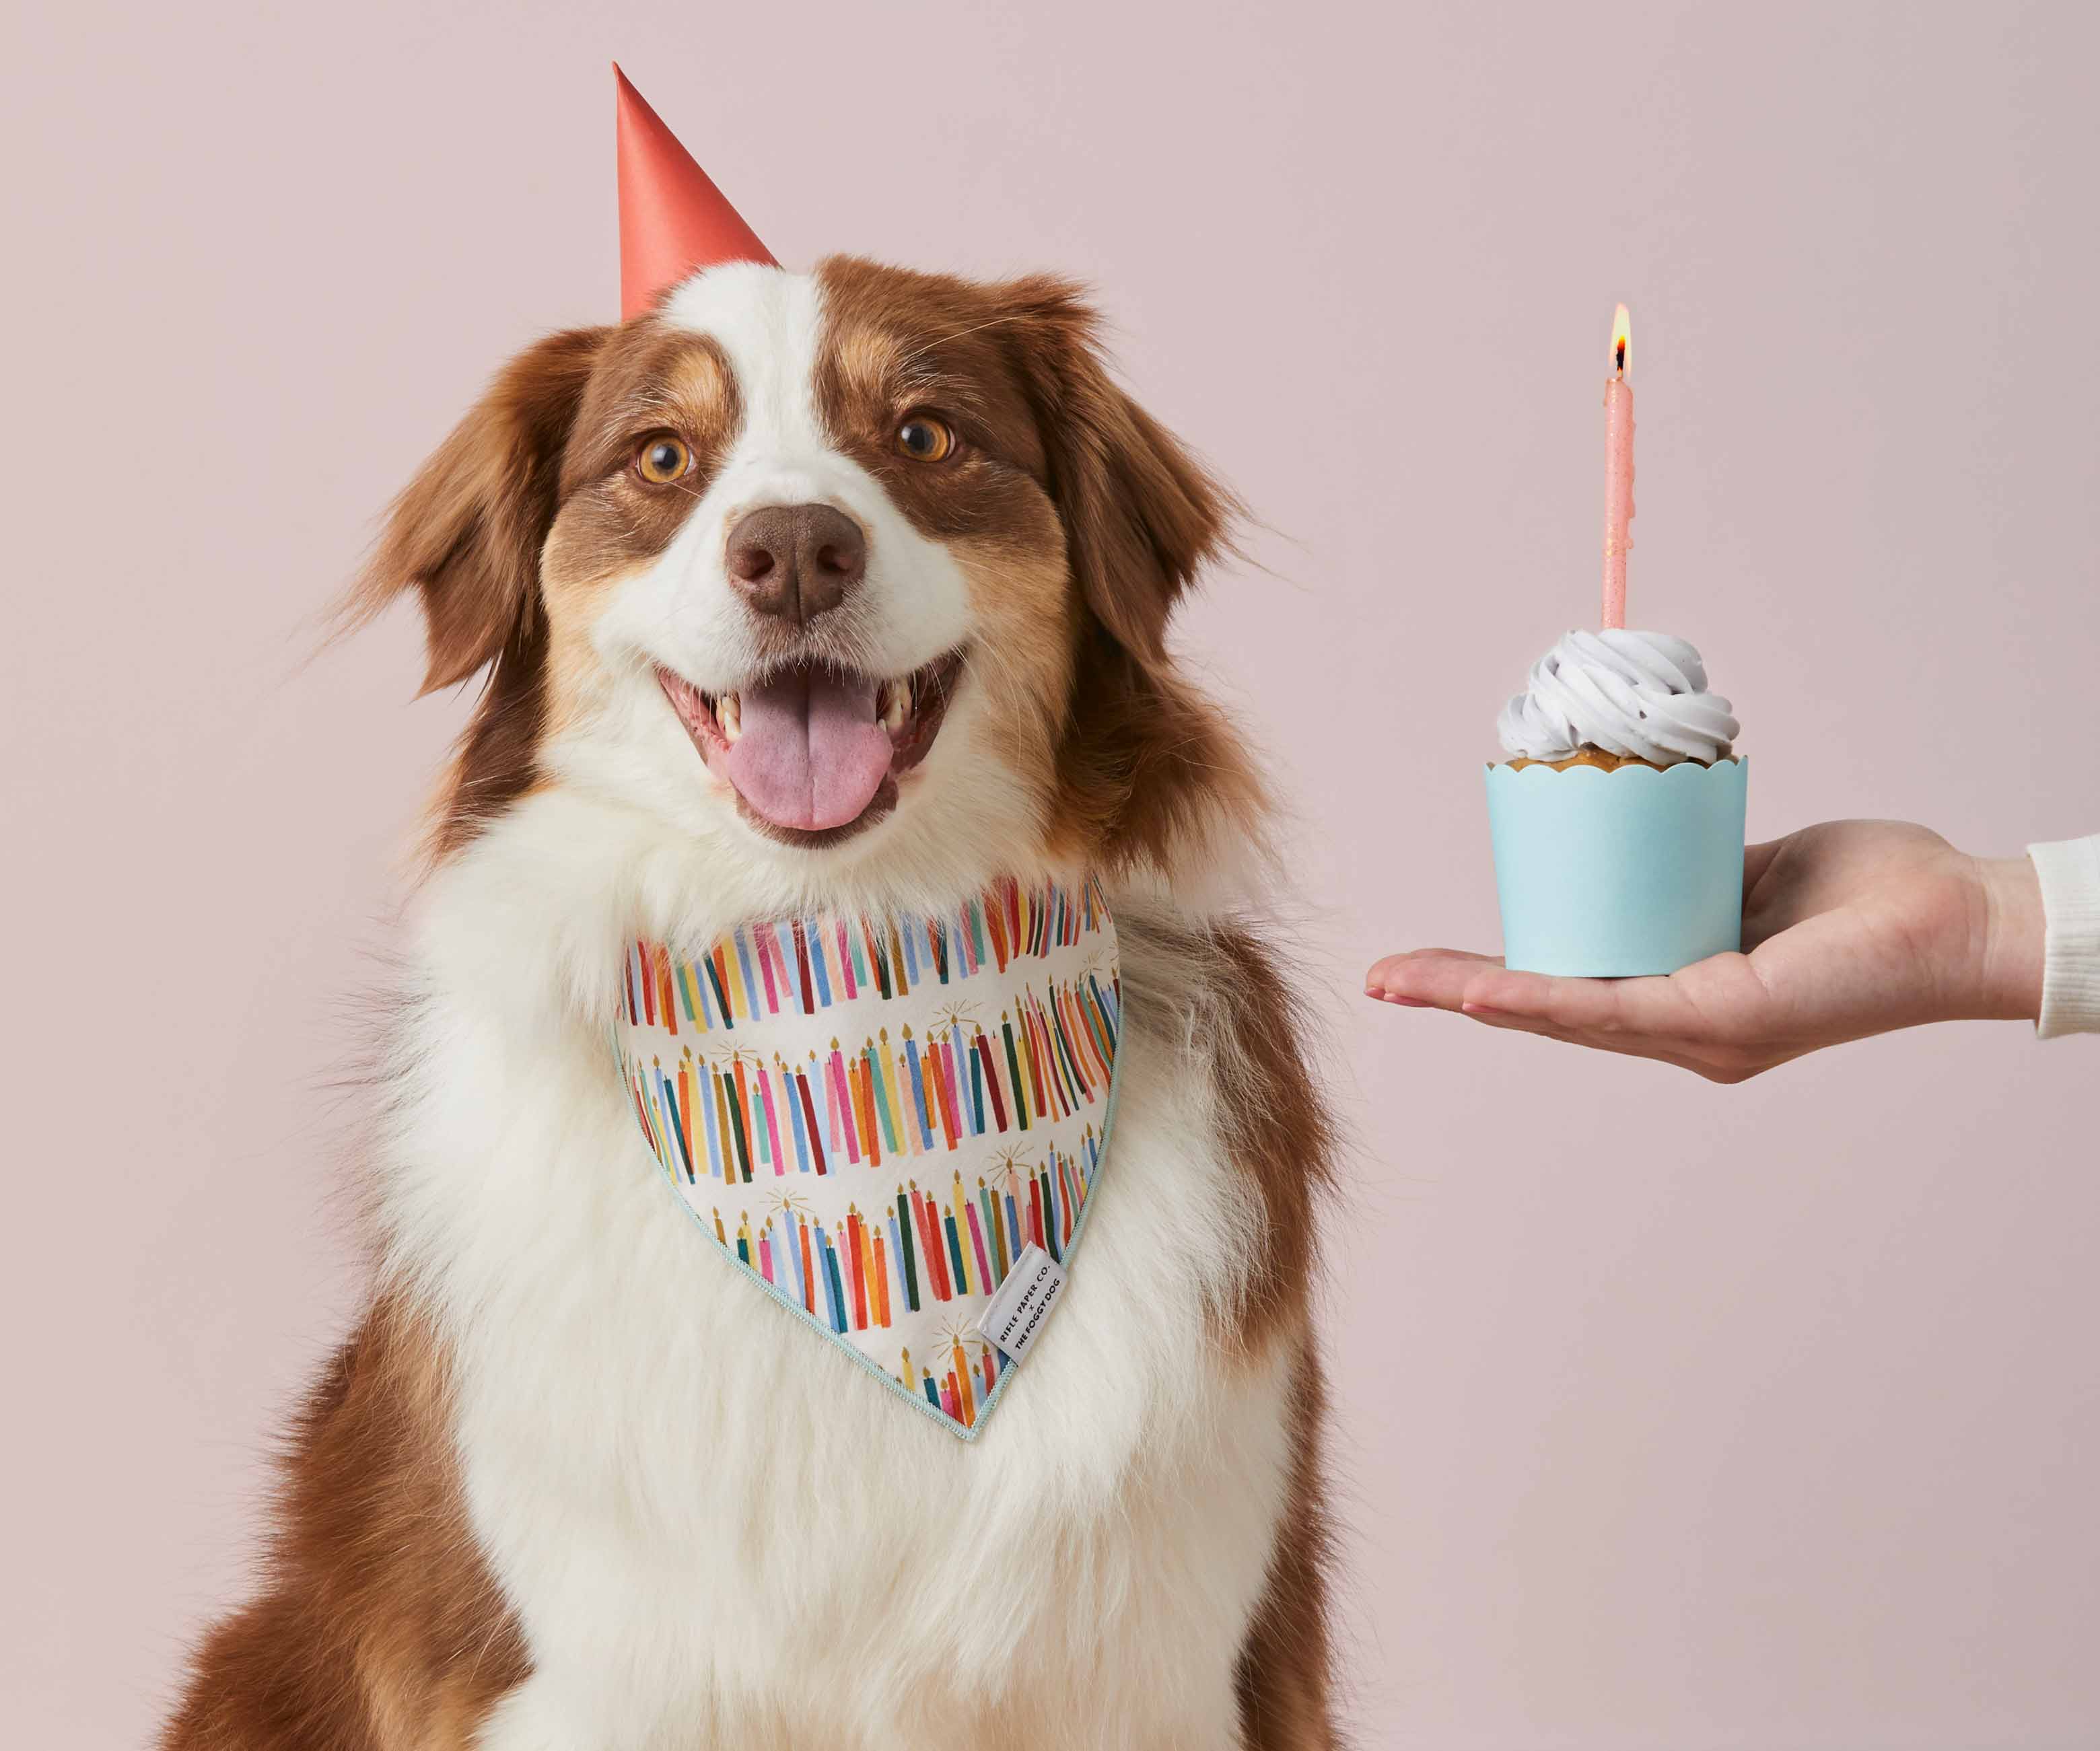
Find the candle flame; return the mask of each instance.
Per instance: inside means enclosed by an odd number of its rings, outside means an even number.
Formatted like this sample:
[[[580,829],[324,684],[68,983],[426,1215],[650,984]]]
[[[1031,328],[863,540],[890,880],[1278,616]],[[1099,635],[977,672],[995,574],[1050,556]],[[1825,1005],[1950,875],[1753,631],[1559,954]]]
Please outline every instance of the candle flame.
[[[1616,308],[1612,330],[1612,345],[1617,374],[1622,377],[1627,374],[1630,361],[1630,317],[1628,307],[1621,302]]]

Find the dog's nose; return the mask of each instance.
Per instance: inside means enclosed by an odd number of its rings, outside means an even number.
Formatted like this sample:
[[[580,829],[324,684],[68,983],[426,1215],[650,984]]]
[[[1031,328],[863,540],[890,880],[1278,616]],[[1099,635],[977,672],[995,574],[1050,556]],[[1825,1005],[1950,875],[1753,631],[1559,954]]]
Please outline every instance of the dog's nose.
[[[730,580],[757,611],[801,625],[836,606],[863,580],[867,540],[858,524],[836,507],[818,504],[764,507],[747,514],[732,528],[727,540],[726,567]]]

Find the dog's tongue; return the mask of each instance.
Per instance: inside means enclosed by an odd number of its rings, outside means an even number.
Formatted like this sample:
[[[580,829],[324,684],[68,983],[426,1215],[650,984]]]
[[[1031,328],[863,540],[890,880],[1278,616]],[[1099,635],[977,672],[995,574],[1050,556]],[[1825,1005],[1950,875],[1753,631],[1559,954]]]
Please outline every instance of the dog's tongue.
[[[872,680],[843,677],[820,669],[794,670],[743,689],[740,697],[741,734],[726,753],[726,774],[747,803],[766,820],[779,827],[811,831],[852,823],[867,809],[889,769],[893,748],[888,732],[876,717],[877,686]]]

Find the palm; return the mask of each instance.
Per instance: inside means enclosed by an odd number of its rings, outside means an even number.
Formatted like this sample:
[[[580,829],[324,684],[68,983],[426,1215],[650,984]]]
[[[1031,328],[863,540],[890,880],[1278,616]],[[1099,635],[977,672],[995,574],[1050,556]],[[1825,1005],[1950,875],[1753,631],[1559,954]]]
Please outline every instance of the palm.
[[[2001,1012],[1988,979],[1993,910],[1979,865],[1927,829],[1893,822],[1823,823],[1746,853],[1743,953],[1717,955],[1666,977],[1608,980],[1566,979],[1506,970],[1497,959],[1449,950],[1419,950],[1379,962],[1366,981],[1370,993],[1412,1006],[1460,1010],[1488,1023],[1676,1063],[1718,1081],[1737,1081],[1819,1047],[1927,1021]]]

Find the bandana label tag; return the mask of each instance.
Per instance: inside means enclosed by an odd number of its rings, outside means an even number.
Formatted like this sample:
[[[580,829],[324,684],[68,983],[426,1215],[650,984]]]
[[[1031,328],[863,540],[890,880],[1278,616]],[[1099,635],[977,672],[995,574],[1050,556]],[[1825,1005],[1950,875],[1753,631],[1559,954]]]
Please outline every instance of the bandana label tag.
[[[1047,1252],[1032,1244],[1026,1246],[977,1322],[980,1333],[1011,1361],[1018,1361],[1043,1329],[1066,1281],[1066,1272]]]

